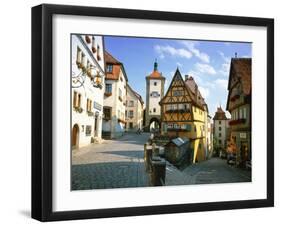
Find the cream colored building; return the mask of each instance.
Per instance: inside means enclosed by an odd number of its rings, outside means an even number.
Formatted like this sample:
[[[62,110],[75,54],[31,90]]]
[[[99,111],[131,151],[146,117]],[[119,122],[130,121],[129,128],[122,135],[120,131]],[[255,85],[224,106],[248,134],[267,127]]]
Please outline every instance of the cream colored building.
[[[217,155],[221,155],[221,154],[226,152],[227,142],[227,131],[229,127],[229,119],[227,118],[225,113],[221,107],[222,106],[218,107],[214,117],[213,119],[214,125],[214,133],[215,145],[214,149],[215,149]]]
[[[139,129],[142,130],[143,126],[143,117],[144,103],[141,96],[130,87],[128,83],[127,87],[127,91],[126,110],[125,114],[126,116],[126,131],[130,132],[131,131],[138,131]]]
[[[72,34],[71,38],[72,66],[71,65],[72,81],[72,148],[77,149],[95,142],[99,142],[101,138],[103,107],[104,81],[105,81],[104,67],[103,36],[81,35]]]
[[[105,55],[106,73],[105,82],[104,103],[104,107],[103,109],[104,113],[102,129],[102,137],[105,139],[112,139],[120,137],[124,134],[125,130],[125,123],[126,99],[127,85],[128,79],[123,64],[116,59],[109,53],[105,51]]]

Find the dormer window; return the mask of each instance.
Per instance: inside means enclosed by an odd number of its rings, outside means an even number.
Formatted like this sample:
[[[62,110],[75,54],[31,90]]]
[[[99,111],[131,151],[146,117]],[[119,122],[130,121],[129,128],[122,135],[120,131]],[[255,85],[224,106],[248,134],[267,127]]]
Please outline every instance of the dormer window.
[[[107,64],[106,70],[108,73],[112,73],[113,69],[113,65],[111,64]]]

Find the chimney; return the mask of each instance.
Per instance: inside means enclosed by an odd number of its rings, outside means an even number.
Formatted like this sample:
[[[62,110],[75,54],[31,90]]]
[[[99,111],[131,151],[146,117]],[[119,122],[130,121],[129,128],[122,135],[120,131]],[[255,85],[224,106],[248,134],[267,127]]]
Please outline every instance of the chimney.
[[[195,98],[197,102],[198,100],[198,86],[199,85],[195,84]]]
[[[185,81],[187,81],[189,77],[188,73],[186,76],[185,74]]]

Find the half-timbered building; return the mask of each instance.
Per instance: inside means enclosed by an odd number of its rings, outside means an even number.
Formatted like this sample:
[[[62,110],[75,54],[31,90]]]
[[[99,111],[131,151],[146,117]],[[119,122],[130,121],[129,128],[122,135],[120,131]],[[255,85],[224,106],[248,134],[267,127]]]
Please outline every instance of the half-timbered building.
[[[229,121],[230,131],[230,139],[228,143],[227,152],[230,153],[236,154],[236,161],[237,165],[246,166],[247,163],[251,162],[251,100],[251,58],[232,58],[231,60],[228,86],[228,90],[227,109],[231,114],[231,120]]]
[[[190,140],[190,147],[192,150],[192,161],[195,162],[201,161],[206,159],[208,155],[206,152],[206,128],[205,128],[208,112],[207,104],[205,102],[198,88],[198,86],[192,76],[186,76],[184,81],[181,75],[179,70],[177,69],[172,80],[170,85],[165,95],[160,102],[161,108],[162,133],[167,135],[172,138],[176,137],[187,138]]]

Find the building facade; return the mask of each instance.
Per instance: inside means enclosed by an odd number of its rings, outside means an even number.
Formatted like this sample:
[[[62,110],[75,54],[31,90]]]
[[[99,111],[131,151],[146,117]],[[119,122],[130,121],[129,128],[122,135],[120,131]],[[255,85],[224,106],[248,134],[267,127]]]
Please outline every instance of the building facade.
[[[192,76],[186,76],[185,81],[183,79],[178,69],[177,69],[172,80],[170,85],[165,95],[160,102],[161,108],[162,133],[169,136],[171,138],[179,137],[183,138],[187,138],[190,140],[192,153],[192,163],[198,162],[204,160],[208,157],[208,153],[206,153],[207,147],[206,140],[206,124],[205,120],[207,119],[208,111],[207,105],[204,100]]]
[[[104,49],[102,36],[80,35],[71,35],[72,53],[72,147],[74,150],[92,143],[99,142],[101,138],[102,125],[103,105],[104,83],[105,76],[104,69]]]
[[[245,166],[247,162],[251,162],[251,158],[252,154],[251,149],[251,76],[251,58],[231,58],[230,71],[228,86],[228,90],[227,109],[231,114],[231,119],[229,123],[230,127],[230,139],[228,143],[227,152],[236,154],[236,164],[241,166]]]
[[[227,118],[225,113],[221,107],[222,106],[218,107],[214,117],[213,116],[214,130],[214,154],[218,156],[222,156],[226,151],[227,143],[228,136],[227,135],[229,124],[229,119]]]
[[[122,63],[120,62],[109,53],[105,51],[105,62],[106,68],[104,100],[104,108],[103,106],[104,115],[102,129],[102,135],[104,139],[112,139],[120,137],[124,134],[125,130],[125,116],[126,106],[127,84],[128,80],[125,69]]]
[[[213,127],[212,121],[212,117],[209,115],[207,115],[207,123],[206,130],[207,128],[206,135],[207,133],[206,138],[206,142],[207,146],[206,155],[210,158],[212,156],[213,152],[213,131],[212,127]]]
[[[128,83],[127,88],[126,107],[126,113],[125,111],[126,121],[126,131],[130,132],[134,131],[135,132],[143,129],[143,117],[144,103],[141,96],[131,88],[131,87]]]
[[[150,131],[150,129],[159,130],[161,126],[161,108],[159,104],[160,100],[163,98],[164,94],[165,77],[161,76],[163,75],[158,70],[158,64],[159,63],[155,62],[153,71],[150,75],[146,76],[146,105],[145,120],[145,124],[146,130]]]

